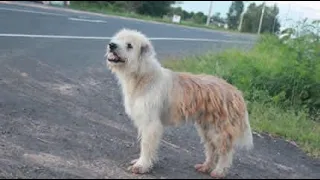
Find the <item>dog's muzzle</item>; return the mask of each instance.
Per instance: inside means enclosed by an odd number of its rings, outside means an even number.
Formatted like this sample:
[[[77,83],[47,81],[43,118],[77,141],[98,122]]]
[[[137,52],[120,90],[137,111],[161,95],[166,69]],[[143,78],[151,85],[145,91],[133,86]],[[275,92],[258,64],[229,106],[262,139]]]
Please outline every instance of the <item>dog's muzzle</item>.
[[[110,62],[118,63],[119,62],[125,62],[123,61],[122,61],[120,57],[115,53],[113,52],[109,52],[107,55],[107,60]]]
[[[109,46],[109,52],[107,52],[106,57],[107,55],[107,60],[110,62],[117,63],[121,62],[124,63],[125,61],[120,58],[122,57],[118,56],[117,52],[116,54],[117,47],[118,49],[118,45],[114,43],[111,43],[107,46]]]

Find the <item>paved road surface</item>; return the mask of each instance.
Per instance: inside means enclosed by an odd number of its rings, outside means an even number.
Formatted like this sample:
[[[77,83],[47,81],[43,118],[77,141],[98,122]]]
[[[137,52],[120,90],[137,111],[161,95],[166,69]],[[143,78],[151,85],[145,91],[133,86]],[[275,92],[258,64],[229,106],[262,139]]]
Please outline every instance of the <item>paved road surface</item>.
[[[188,125],[178,128],[167,128],[163,140],[160,150],[160,161],[150,174],[139,176],[133,175],[126,170],[129,161],[137,157],[139,152],[139,145],[136,140],[137,134],[129,119],[125,116],[121,101],[120,92],[114,78],[105,67],[104,54],[104,48],[109,38],[118,30],[123,27],[139,29],[152,38],[160,59],[171,57],[182,57],[234,47],[246,49],[254,42],[254,37],[234,34],[137,21],[112,17],[107,17],[49,9],[0,3],[0,148],[0,178],[188,178],[211,178],[207,175],[200,174],[194,171],[193,165],[204,160],[203,149],[196,132],[192,125]],[[260,135],[254,137],[255,148],[251,153],[243,154],[239,151],[234,160],[234,164],[228,178],[319,178],[319,160],[313,160],[305,155],[296,147],[280,139],[273,139],[268,136]],[[211,41],[190,40],[186,38],[203,39]],[[171,38],[184,38],[179,40]],[[164,40],[158,38],[169,38]]]

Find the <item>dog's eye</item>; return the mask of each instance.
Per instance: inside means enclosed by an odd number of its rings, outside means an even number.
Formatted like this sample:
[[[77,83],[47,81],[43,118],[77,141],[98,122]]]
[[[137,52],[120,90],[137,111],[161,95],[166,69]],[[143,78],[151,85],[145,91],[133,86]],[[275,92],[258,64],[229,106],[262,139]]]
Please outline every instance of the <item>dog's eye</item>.
[[[132,49],[133,47],[131,43],[128,43],[127,46],[128,49]]]

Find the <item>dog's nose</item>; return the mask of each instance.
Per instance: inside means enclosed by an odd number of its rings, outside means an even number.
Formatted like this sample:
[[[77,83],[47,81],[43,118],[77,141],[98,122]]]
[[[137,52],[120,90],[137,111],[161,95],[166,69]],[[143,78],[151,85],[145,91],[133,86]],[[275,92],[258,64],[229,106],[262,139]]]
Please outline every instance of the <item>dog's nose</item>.
[[[117,48],[117,44],[114,43],[110,43],[109,46],[110,50],[115,50]]]

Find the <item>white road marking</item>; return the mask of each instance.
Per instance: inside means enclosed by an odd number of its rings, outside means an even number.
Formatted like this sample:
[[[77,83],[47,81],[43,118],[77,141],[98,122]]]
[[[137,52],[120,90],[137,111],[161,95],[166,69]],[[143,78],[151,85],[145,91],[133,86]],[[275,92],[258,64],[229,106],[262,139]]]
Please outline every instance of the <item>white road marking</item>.
[[[90,22],[103,23],[108,23],[106,21],[100,20],[95,20],[85,19],[71,18],[67,18],[70,20],[77,21]]]
[[[101,40],[109,40],[112,38],[110,37],[102,37],[86,36],[73,36],[57,35],[40,35],[24,34],[0,34],[0,37],[17,37],[34,38],[43,38],[60,39],[84,39]]]
[[[155,40],[166,40],[171,41],[169,40],[174,41],[193,41],[210,42],[216,42],[233,43],[239,43],[248,44],[252,44],[252,42],[242,41],[227,40],[213,39],[208,39],[192,38],[174,38],[168,37],[160,38],[154,37],[156,38],[150,38],[148,39]]]
[[[57,35],[43,35],[23,34],[0,34],[0,37],[14,37],[33,38],[42,38],[61,39],[82,39],[101,40],[109,40],[113,37],[107,37],[87,36],[77,36]],[[151,37],[148,39],[152,40],[157,41],[155,40],[172,41],[189,41],[208,42],[217,42],[230,43],[249,44],[253,44],[253,42],[245,41],[224,40],[214,39],[210,39],[190,38],[183,38],[163,37]]]
[[[1,6],[0,10],[11,11],[19,12],[23,12],[37,14],[47,15],[60,16],[65,16],[65,15],[54,13],[44,12],[38,11],[26,10],[20,9],[6,8],[2,8]]]
[[[64,17],[66,17],[66,15],[54,13],[45,12],[39,11],[25,10],[21,9],[5,8],[0,7],[0,10],[18,12],[23,12],[36,14],[49,15]],[[106,21],[100,20],[95,20],[85,19],[73,18],[71,17],[67,19],[75,21],[92,22],[101,23],[106,23]]]

